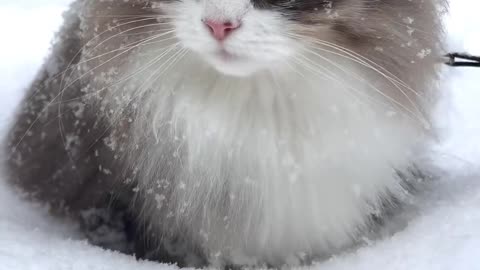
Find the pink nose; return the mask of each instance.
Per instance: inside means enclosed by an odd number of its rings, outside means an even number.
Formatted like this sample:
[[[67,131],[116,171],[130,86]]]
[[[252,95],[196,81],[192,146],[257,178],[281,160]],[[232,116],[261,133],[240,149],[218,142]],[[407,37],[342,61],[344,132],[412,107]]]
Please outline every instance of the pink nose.
[[[204,20],[205,25],[209,28],[211,33],[213,37],[219,41],[223,41],[230,33],[236,29],[238,29],[240,25],[239,23],[226,22],[222,22],[211,20],[205,19],[207,20]]]

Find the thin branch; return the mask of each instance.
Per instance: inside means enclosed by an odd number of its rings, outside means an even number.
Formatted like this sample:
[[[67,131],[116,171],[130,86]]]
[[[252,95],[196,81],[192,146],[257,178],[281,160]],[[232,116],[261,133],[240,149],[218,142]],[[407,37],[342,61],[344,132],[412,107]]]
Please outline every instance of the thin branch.
[[[444,56],[448,58],[448,59],[449,60],[444,63],[446,64],[453,67],[480,67],[480,57],[478,56],[473,56],[466,53],[450,53]]]

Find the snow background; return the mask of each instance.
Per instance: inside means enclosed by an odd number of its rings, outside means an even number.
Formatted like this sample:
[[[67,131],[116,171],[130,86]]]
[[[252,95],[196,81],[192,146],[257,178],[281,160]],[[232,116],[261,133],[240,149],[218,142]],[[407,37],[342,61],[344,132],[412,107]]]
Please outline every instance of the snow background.
[[[420,269],[471,270],[480,269],[480,180],[480,126],[480,69],[446,69],[442,92],[447,100],[438,109],[438,121],[443,131],[442,142],[435,150],[436,161],[446,172],[432,191],[422,199],[418,214],[405,229],[388,238],[374,242],[370,245],[304,269],[312,268],[316,270],[364,269],[369,270],[393,269],[411,270]],[[0,179],[0,270],[106,270],[110,269],[169,270],[178,267],[149,262],[137,262],[134,258],[91,246],[84,241],[78,240],[69,225],[49,217],[41,206],[26,202],[17,196]],[[70,0],[0,0],[0,130],[4,130],[12,116],[12,112],[22,95],[23,91],[37,71],[48,51],[53,34],[62,21],[61,14]],[[449,36],[449,50],[466,51],[480,55],[480,17],[478,13],[480,1],[464,0],[452,0],[450,14],[446,19]]]

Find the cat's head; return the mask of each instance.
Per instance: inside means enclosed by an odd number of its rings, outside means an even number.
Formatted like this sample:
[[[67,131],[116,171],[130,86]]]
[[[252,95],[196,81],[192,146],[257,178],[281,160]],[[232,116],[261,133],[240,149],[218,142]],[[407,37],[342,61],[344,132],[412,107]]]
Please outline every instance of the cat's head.
[[[216,84],[215,80],[233,76],[245,83],[266,80],[268,84],[279,83],[278,78],[294,83],[300,82],[315,85],[314,90],[319,90],[324,84],[326,89],[332,86],[364,95],[369,99],[376,100],[406,110],[416,118],[427,96],[431,94],[437,73],[434,67],[441,53],[442,25],[441,8],[446,7],[446,0],[120,0],[76,0],[81,11],[83,38],[86,42],[83,56],[90,69],[107,73],[119,67],[121,72],[129,74],[126,78],[149,82],[136,90],[142,92],[157,81],[170,82],[188,79],[193,76],[202,77],[201,83]],[[164,80],[173,76],[176,80]],[[242,80],[250,77],[255,80]]]
[[[421,29],[428,29],[436,19],[431,16],[435,13],[434,0],[423,1],[417,0],[384,0],[376,1],[354,0],[176,0],[158,0],[152,6],[172,22],[177,37],[183,46],[197,53],[219,71],[226,74],[244,76],[266,69],[286,68],[296,62],[303,63],[309,59],[302,59],[305,55],[321,53],[327,57],[346,53],[341,50],[374,49],[379,54],[383,49],[386,55],[391,47],[396,46],[398,56],[402,57],[412,53],[408,47],[419,47],[431,44],[421,44],[425,36],[420,37],[417,35]]]

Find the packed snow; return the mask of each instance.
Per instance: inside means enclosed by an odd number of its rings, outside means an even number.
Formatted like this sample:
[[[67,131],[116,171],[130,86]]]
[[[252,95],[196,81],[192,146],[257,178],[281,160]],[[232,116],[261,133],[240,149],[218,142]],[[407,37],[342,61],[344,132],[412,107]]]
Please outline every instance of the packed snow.
[[[433,155],[444,172],[443,176],[419,201],[420,205],[415,216],[403,230],[388,238],[376,241],[365,247],[339,255],[327,261],[316,264],[310,268],[322,270],[357,269],[374,270],[379,269],[446,269],[464,270],[480,269],[480,182],[477,177],[480,160],[480,122],[478,118],[480,114],[480,69],[469,68],[445,69],[442,91],[445,99],[438,111],[438,121],[443,133],[441,137],[442,142],[434,149]],[[27,202],[0,180],[0,270],[47,269],[57,270],[132,269],[174,269],[178,267],[151,262],[140,262],[131,257],[92,246],[77,237],[72,224],[49,217],[44,207]],[[61,13],[69,2],[65,0],[20,0],[14,1],[0,0],[0,31],[2,38],[0,45],[0,88],[1,94],[0,129],[4,130],[19,99],[46,55],[53,33],[61,23]],[[480,54],[480,36],[476,33],[480,27],[480,18],[477,13],[480,4],[470,0],[454,0],[451,4],[451,12],[446,21],[448,28],[450,50],[463,51]]]

